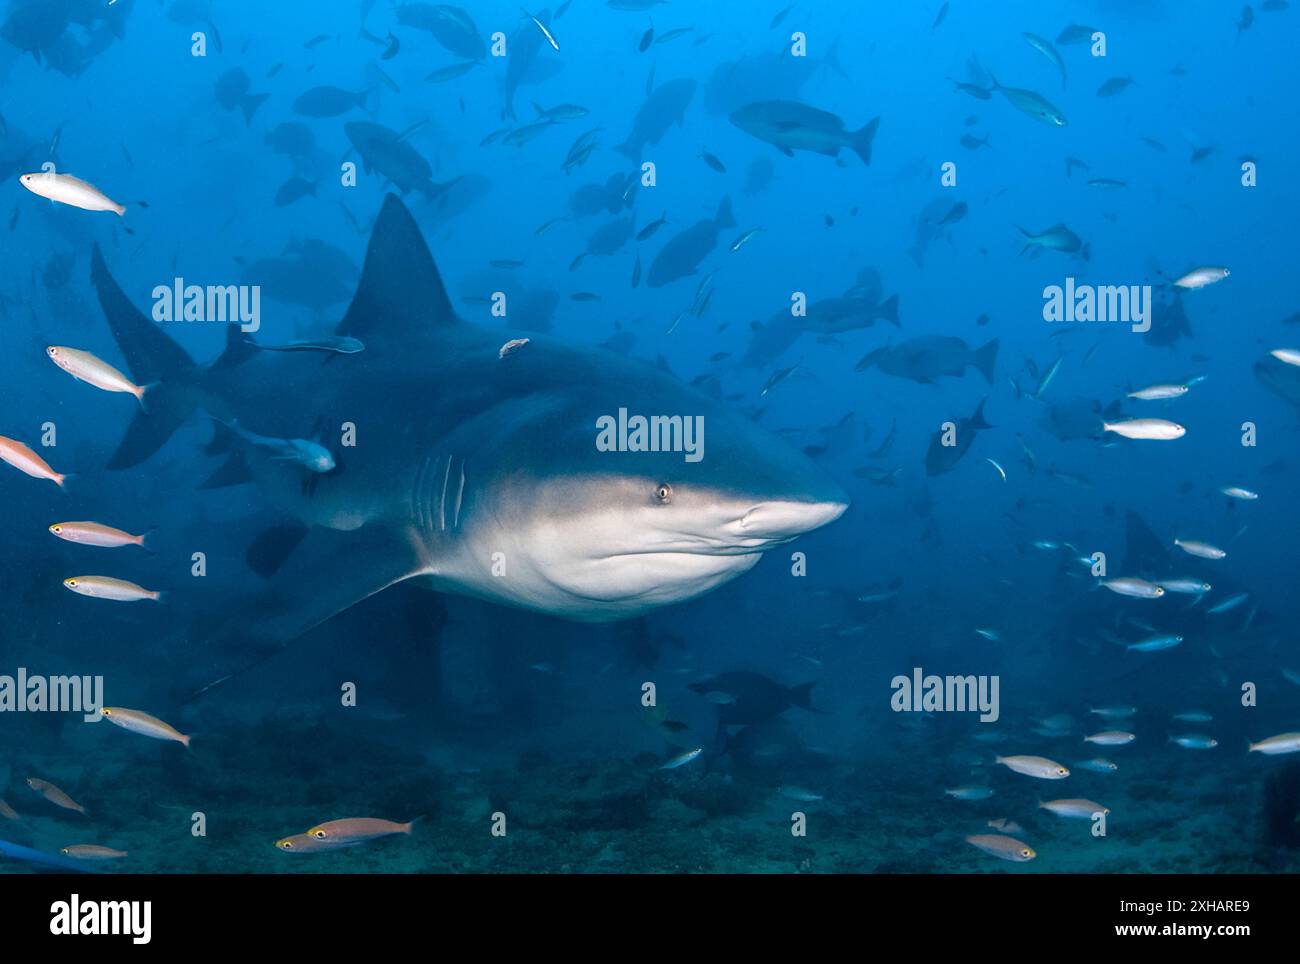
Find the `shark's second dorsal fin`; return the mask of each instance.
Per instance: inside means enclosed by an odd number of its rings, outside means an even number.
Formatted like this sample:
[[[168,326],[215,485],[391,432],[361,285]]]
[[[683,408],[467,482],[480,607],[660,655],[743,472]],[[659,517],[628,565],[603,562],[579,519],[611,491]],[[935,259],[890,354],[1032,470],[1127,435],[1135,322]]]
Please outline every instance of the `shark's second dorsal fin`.
[[[349,309],[337,329],[337,333],[363,339],[367,345],[391,338],[404,339],[429,327],[448,327],[459,323],[433,259],[417,225],[404,203],[396,195],[388,194],[377,218],[367,252],[360,282]]]

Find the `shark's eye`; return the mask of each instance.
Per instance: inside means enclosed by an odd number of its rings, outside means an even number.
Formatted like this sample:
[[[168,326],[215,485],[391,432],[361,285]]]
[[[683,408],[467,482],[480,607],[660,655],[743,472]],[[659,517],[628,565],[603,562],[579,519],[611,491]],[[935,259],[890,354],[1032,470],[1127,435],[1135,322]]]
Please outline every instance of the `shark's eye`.
[[[656,490],[656,497],[660,503],[670,503],[672,496],[672,489],[670,485],[666,483],[661,483]]]

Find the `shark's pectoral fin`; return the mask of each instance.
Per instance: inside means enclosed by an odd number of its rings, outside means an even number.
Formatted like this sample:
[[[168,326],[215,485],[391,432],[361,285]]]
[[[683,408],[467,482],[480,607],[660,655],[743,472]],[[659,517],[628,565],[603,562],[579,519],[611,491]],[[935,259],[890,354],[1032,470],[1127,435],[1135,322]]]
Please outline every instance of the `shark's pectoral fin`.
[[[207,490],[249,483],[253,481],[253,475],[242,452],[237,450],[230,454],[226,461],[197,487],[201,490]]]
[[[263,663],[296,639],[343,611],[390,586],[426,572],[421,545],[414,532],[371,524],[350,532],[314,527],[303,536],[263,589],[228,609],[235,617],[207,640],[205,667],[209,674],[205,685],[190,697],[197,697]]]

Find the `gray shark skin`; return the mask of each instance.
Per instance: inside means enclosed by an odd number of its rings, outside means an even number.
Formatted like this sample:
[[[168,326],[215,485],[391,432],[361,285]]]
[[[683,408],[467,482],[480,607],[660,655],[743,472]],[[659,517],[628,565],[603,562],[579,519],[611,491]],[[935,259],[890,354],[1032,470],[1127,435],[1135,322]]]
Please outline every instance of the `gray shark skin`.
[[[1261,383],[1272,392],[1295,406],[1297,415],[1300,415],[1300,367],[1290,365],[1270,356],[1266,359],[1255,364],[1254,373]]]
[[[456,316],[418,227],[400,199],[389,194],[376,222],[356,296],[334,334],[361,340],[366,350],[354,354],[250,351],[233,327],[228,352],[209,367],[199,367],[163,329],[136,310],[109,274],[97,247],[92,255],[92,279],[110,327],[133,377],[155,383],[149,412],[134,419],[108,467],[130,470],[162,447],[175,429],[200,412],[266,437],[315,440],[330,450],[338,467],[321,475],[247,449],[235,451],[207,485],[253,482],[269,504],[304,528],[279,548],[268,582],[248,574],[254,597],[238,606],[238,638],[277,648],[363,599],[405,579],[422,578],[439,590],[581,621],[621,620],[704,594],[752,568],[764,552],[839,518],[849,499],[813,462],[746,419],[652,366],[540,336],[500,358],[507,334],[470,325]],[[690,463],[683,452],[597,451],[598,419],[622,408],[631,414],[704,417],[703,458]],[[341,444],[344,425],[355,426],[355,446]]]

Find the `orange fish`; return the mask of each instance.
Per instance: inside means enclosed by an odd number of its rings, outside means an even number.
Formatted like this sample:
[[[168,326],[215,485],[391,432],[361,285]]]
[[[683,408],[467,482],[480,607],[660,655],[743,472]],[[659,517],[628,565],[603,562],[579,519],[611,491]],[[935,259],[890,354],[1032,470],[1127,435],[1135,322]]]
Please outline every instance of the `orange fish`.
[[[83,860],[101,860],[122,858],[128,856],[127,852],[98,845],[80,844],[66,847],[60,850],[61,855]]]
[[[0,436],[0,460],[8,463],[31,477],[50,480],[63,488],[69,476],[56,472],[36,453],[26,445],[11,438]]]
[[[397,834],[411,834],[415,821],[400,823],[377,818],[347,818],[327,822],[313,827],[306,832],[308,836],[321,841],[330,841],[336,844],[349,843],[357,843]]]
[[[37,778],[28,778],[26,782],[31,789],[41,794],[49,801],[62,808],[75,811],[87,815],[87,809],[77,803],[60,788],[44,780]]]
[[[298,834],[278,840],[275,844],[276,848],[284,852],[295,853],[307,853],[337,850],[356,845],[359,841],[343,842],[337,842],[321,840],[313,837],[308,834]]]

